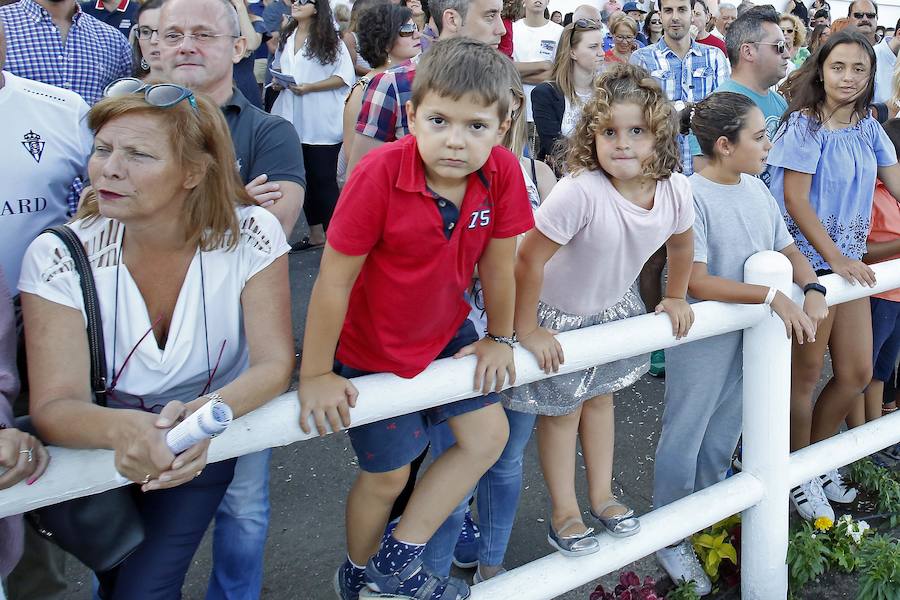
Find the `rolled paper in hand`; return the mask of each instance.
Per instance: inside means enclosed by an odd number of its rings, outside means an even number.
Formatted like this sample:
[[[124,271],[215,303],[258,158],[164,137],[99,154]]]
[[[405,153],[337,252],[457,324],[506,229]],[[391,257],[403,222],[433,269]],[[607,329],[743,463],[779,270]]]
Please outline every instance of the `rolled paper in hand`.
[[[167,433],[166,441],[169,448],[176,456],[192,446],[206,439],[215,437],[223,432],[232,421],[233,414],[229,406],[221,400],[211,400],[190,415]]]
[[[213,438],[225,431],[233,419],[233,412],[226,403],[217,399],[213,399],[191,414],[166,434],[166,441],[169,448],[176,456],[204,440]],[[119,483],[129,482],[127,478],[120,474],[116,476]]]

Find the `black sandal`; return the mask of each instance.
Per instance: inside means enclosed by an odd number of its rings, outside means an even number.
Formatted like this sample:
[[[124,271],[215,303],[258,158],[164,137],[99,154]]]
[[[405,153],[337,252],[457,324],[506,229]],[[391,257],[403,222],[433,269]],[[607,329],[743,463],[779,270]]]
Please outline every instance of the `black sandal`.
[[[290,253],[303,252],[309,250],[323,247],[325,243],[318,244],[314,244],[310,242],[309,236],[307,236],[291,246]]]

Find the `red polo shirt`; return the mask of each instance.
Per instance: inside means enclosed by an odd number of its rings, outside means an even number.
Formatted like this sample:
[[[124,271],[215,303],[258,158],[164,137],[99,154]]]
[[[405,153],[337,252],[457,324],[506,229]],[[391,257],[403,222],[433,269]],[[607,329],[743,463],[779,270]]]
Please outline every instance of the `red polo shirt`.
[[[470,310],[462,295],[470,284],[475,267],[491,239],[512,237],[532,229],[534,222],[519,162],[506,148],[495,147],[481,169],[470,174],[459,217],[448,240],[436,198],[426,187],[425,174],[414,136],[410,135],[369,152],[354,171],[342,192],[328,230],[329,245],[345,255],[368,255],[352,290],[336,356],[339,361],[352,368],[374,372],[391,372],[407,378],[417,375],[432,362],[455,334]]]

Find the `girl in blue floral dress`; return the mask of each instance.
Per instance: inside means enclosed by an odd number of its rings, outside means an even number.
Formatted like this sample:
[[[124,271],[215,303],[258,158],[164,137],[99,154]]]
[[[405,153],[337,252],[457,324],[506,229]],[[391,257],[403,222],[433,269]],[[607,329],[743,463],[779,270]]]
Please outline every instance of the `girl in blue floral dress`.
[[[850,282],[870,286],[875,284],[874,272],[860,260],[865,252],[876,176],[882,180],[892,195],[900,194],[900,170],[892,143],[868,110],[873,94],[876,62],[872,48],[863,36],[849,30],[832,36],[788,84],[789,107],[782,120],[767,161],[770,190],[780,204],[789,231],[819,276],[834,272]],[[871,316],[867,297],[832,307],[827,318],[820,323],[814,343],[794,344],[791,398],[791,450],[797,450],[835,434],[872,376]],[[835,518],[829,501],[845,503],[854,501],[857,491],[845,485],[836,469],[792,489],[791,499],[800,514],[811,521],[819,517]],[[830,349],[835,374],[820,393],[813,409],[812,395],[821,375],[826,349]],[[806,293],[821,293],[811,288],[807,286]]]

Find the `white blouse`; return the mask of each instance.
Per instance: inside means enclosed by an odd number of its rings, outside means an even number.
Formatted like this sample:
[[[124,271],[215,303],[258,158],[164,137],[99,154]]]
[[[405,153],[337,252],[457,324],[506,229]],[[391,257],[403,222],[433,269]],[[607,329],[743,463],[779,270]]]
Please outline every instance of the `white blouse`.
[[[152,320],[140,291],[124,262],[119,264],[124,226],[119,222],[101,217],[92,222],[77,221],[69,225],[85,245],[95,278],[104,333],[108,386],[112,385],[114,376],[121,371],[108,406],[153,409],[157,412],[171,400],[190,401],[200,396],[209,377],[208,368],[216,370],[210,390],[218,389],[237,378],[249,365],[248,345],[243,327],[241,293],[249,279],[290,250],[280,224],[272,214],[260,207],[247,206],[236,209],[240,225],[240,241],[234,250],[218,249],[194,254],[177,299],[165,347],[160,349],[151,330]],[[80,283],[71,256],[60,239],[51,234],[43,234],[33,241],[26,252],[19,281],[21,290],[85,313]],[[133,349],[133,353],[123,370],[124,362]]]
[[[339,50],[335,62],[323,65],[316,59],[305,56],[306,51],[305,47],[295,53],[294,43],[295,35],[290,35],[286,41],[283,49],[280,53],[280,72],[291,75],[297,83],[313,83],[324,80],[336,75],[344,81],[344,85],[335,89],[309,93],[299,96],[287,89],[281,91],[274,104],[271,112],[286,119],[292,123],[302,143],[312,145],[334,145],[342,142],[343,134],[343,113],[344,101],[349,92],[349,88],[355,81],[355,72],[353,62],[349,52],[343,41],[339,41]]]

